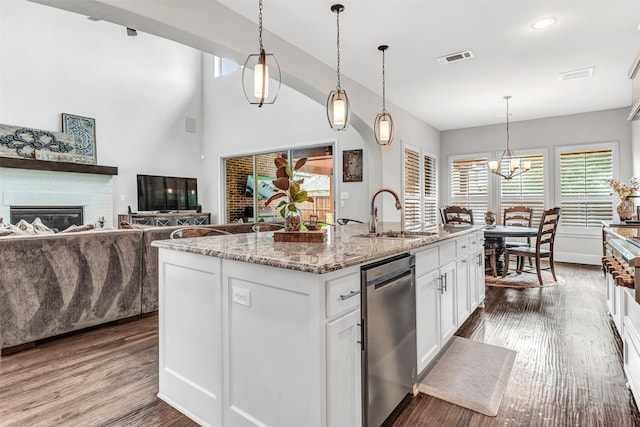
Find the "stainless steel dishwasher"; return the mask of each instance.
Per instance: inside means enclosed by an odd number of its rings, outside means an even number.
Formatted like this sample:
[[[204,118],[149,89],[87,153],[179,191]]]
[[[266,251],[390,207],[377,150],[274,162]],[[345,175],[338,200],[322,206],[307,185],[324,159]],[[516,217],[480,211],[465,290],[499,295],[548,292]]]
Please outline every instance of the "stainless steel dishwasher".
[[[365,427],[380,427],[404,400],[412,395],[416,377],[416,331],[415,282],[415,257],[407,253],[361,267],[361,306],[363,318],[362,327],[363,346],[362,344],[363,423]]]

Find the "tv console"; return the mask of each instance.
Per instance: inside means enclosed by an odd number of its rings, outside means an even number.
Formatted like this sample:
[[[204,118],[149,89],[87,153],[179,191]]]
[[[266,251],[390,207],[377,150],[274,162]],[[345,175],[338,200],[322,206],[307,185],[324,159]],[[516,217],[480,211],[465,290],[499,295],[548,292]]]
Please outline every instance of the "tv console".
[[[178,226],[182,225],[186,226],[195,225],[205,225],[210,224],[210,213],[202,212],[203,213],[185,212],[173,212],[171,213],[143,213],[120,214],[118,216],[118,225],[120,228],[120,223],[124,221],[134,224],[148,225],[153,226]]]

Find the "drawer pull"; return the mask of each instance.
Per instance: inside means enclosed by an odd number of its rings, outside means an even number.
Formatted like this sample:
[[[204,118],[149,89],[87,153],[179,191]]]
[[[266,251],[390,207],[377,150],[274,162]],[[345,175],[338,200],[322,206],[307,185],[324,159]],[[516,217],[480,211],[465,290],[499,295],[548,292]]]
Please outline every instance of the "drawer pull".
[[[467,247],[467,245],[462,245],[461,247],[462,249],[466,249]]]
[[[351,291],[349,294],[345,295],[340,295],[340,299],[342,300],[346,300],[352,297],[360,294],[362,292],[360,291]]]

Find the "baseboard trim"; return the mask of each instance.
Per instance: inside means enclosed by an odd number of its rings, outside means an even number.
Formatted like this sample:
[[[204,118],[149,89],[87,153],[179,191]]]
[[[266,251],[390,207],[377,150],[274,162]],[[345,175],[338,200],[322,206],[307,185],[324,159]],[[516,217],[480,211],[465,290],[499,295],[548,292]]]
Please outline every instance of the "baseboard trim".
[[[554,251],[554,260],[558,262],[563,262],[580,264],[593,265],[601,265],[602,261],[601,255],[584,254],[578,253],[562,252]]]

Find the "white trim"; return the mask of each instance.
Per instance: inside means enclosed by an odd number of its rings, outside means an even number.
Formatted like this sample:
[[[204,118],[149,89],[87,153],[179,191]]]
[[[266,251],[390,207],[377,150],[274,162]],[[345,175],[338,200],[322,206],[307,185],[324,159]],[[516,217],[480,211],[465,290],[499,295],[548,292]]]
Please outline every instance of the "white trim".
[[[547,209],[550,200],[549,193],[549,189],[550,185],[549,180],[549,176],[551,173],[549,165],[549,147],[540,147],[538,148],[520,150],[515,154],[521,156],[542,155],[543,159],[543,190],[544,194],[543,201],[543,209]],[[501,215],[500,207],[503,200],[501,195],[502,191],[502,179],[496,175],[492,174],[498,179],[498,184],[496,184],[496,188],[494,200],[491,201],[495,203],[495,211],[498,211]],[[499,161],[499,157],[503,152],[494,152],[498,158],[496,159]],[[512,199],[506,198],[505,201],[512,201]]]
[[[488,162],[491,158],[491,152],[481,152],[479,153],[463,154],[453,155],[449,155],[447,159],[447,179],[448,189],[446,197],[446,204],[451,206],[452,202],[451,191],[452,185],[451,181],[452,165],[453,161],[458,160],[470,159],[479,158],[486,158]],[[488,182],[487,195],[487,201],[490,209],[492,201],[491,199],[493,191],[493,183],[489,176]],[[488,174],[492,174],[489,171]]]
[[[554,262],[563,262],[579,264],[592,265],[601,265],[602,259],[601,255],[586,254],[580,253],[564,252],[554,251]]]

